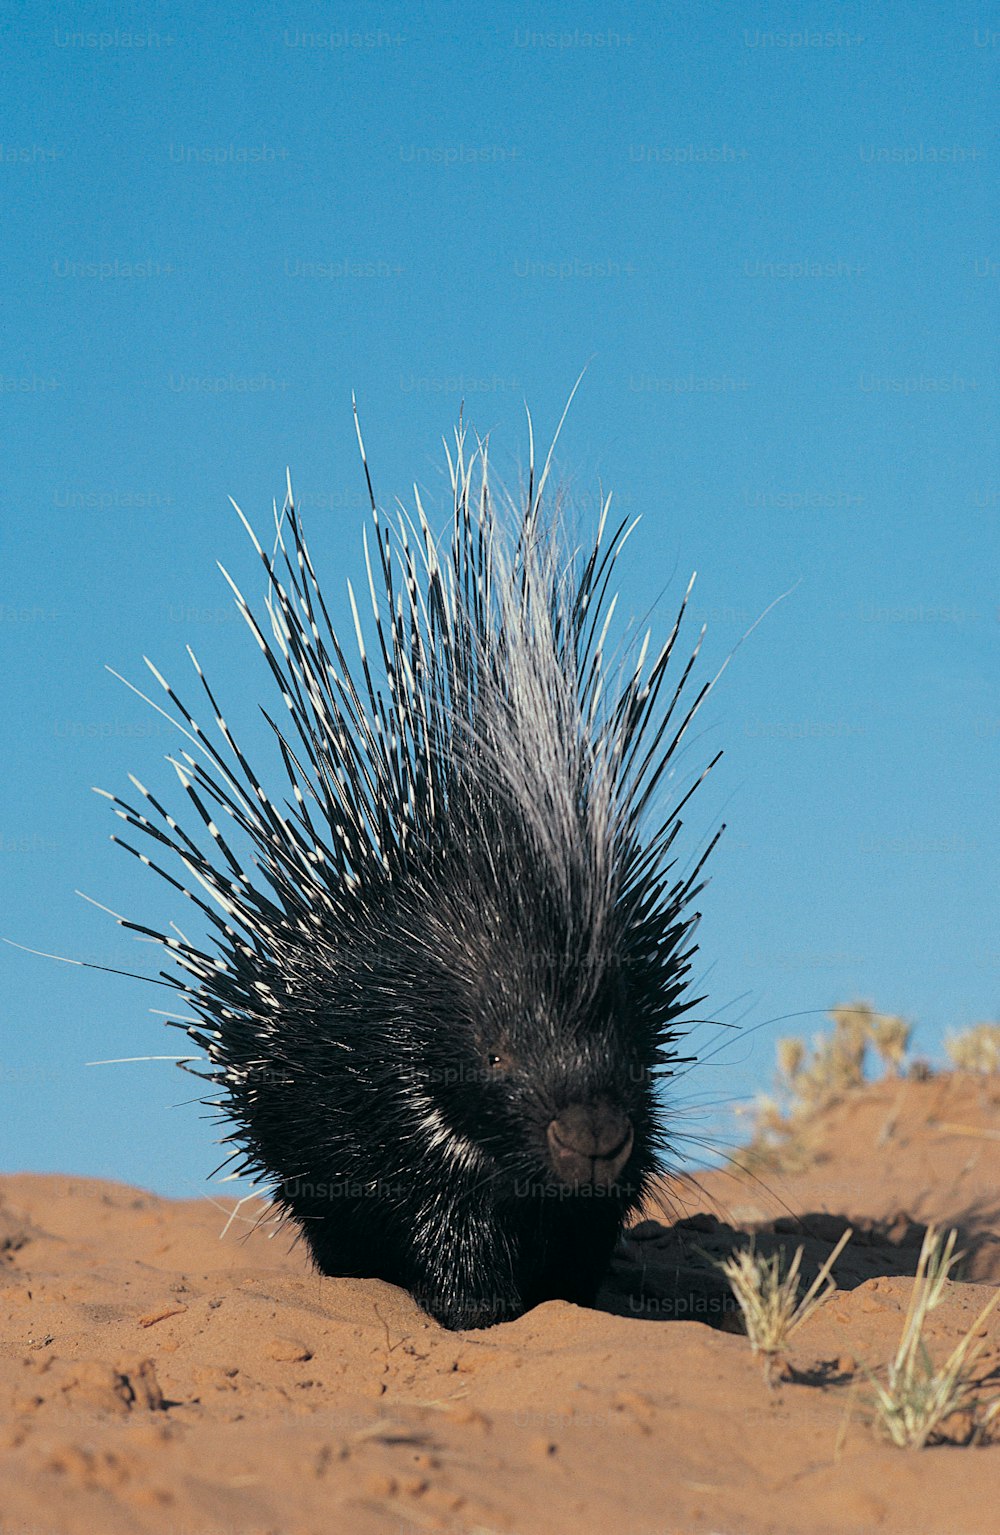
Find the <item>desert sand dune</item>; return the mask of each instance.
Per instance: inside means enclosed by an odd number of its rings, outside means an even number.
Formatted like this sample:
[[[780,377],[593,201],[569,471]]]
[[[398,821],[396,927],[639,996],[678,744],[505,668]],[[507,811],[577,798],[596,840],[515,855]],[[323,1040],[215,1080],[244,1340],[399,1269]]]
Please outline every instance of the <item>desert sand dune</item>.
[[[884,1081],[849,1095],[824,1115],[812,1164],[797,1175],[710,1173],[663,1196],[678,1220],[651,1211],[623,1243],[596,1310],[549,1302],[516,1321],[481,1332],[449,1333],[425,1316],[406,1293],[380,1282],[320,1278],[288,1231],[257,1225],[252,1204],[233,1212],[234,1198],[177,1202],[124,1186],[67,1176],[9,1174],[0,1183],[0,1296],[4,1337],[0,1369],[0,1526],[5,1534],[310,1535],[314,1532],[625,1532],[629,1535],[915,1532],[995,1532],[1000,1444],[898,1451],[865,1419],[869,1382],[862,1365],[883,1366],[896,1344],[926,1222],[957,1224],[969,1258],[927,1333],[932,1354],[947,1354],[999,1283],[997,1080],[957,1074],[916,1081]],[[706,1252],[723,1256],[748,1229],[763,1251],[805,1243],[807,1273],[814,1272],[848,1222],[856,1233],[835,1270],[840,1292],[796,1334],[777,1382],[769,1389]],[[1000,1317],[976,1371],[1000,1391]]]

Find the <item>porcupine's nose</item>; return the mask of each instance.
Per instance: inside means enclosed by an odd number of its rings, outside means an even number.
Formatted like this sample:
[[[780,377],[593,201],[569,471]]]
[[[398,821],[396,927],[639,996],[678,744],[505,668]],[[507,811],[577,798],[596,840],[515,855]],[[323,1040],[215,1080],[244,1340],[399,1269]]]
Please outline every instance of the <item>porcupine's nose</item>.
[[[573,1104],[547,1125],[547,1142],[553,1166],[560,1179],[567,1184],[606,1186],[613,1183],[627,1161],[633,1147],[633,1128],[628,1118],[605,1103],[592,1105]]]

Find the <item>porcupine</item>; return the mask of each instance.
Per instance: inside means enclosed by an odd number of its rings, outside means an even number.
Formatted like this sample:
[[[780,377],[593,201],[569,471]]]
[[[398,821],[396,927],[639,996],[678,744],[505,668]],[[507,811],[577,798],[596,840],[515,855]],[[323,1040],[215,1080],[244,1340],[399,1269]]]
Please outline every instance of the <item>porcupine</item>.
[[[242,1170],[267,1185],[281,1212],[296,1222],[324,1275],[377,1277],[404,1287],[446,1327],[487,1327],[553,1297],[590,1304],[626,1221],[651,1189],[669,1144],[656,1083],[679,1065],[700,875],[711,844],[685,879],[670,872],[682,801],[648,827],[649,812],[708,684],[680,703],[698,647],[668,697],[664,685],[691,587],[659,654],[612,665],[604,654],[616,599],[606,600],[616,559],[634,523],[608,534],[609,496],[590,550],[570,549],[561,518],[542,509],[552,450],[537,481],[532,442],[526,493],[516,502],[491,491],[486,442],[468,449],[461,425],[447,454],[455,509],[449,547],[437,547],[417,492],[416,515],[391,527],[379,516],[360,430],[357,434],[374,523],[375,561],[364,541],[376,645],[370,652],[348,582],[359,656],[352,667],[333,628],[289,486],[268,554],[234,501],[266,571],[269,635],[220,565],[288,708],[284,728],[262,707],[288,775],[283,809],[261,786],[189,647],[227,757],[151,663],[192,749],[172,758],[207,853],[135,777],[142,809],[107,793],[119,816],[179,862],[186,881],[126,841],[122,844],[194,903],[211,936],[205,945],[119,917],[123,927],[162,943],[182,975],[163,971],[198,1021],[175,1021],[208,1056],[204,1070]],[[252,846],[254,859],[239,862],[218,822],[229,820]]]

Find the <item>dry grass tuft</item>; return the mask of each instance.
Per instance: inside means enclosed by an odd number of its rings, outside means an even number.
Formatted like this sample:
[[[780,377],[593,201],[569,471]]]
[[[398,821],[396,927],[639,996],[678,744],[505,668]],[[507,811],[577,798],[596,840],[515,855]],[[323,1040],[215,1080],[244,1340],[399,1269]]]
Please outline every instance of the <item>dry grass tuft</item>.
[[[926,1232],[900,1341],[883,1383],[868,1369],[875,1391],[873,1403],[875,1420],[893,1443],[902,1448],[920,1448],[946,1439],[945,1424],[960,1413],[966,1421],[965,1442],[980,1443],[1000,1410],[1000,1395],[984,1403],[971,1371],[985,1347],[985,1338],[975,1338],[1000,1300],[1000,1290],[994,1295],[939,1369],[935,1368],[922,1334],[929,1314],[942,1302],[951,1272],[963,1255],[954,1252],[957,1233],[952,1229],[945,1240],[932,1226]]]
[[[716,1263],[728,1279],[741,1310],[752,1351],[764,1356],[764,1373],[768,1384],[772,1384],[775,1367],[793,1335],[836,1290],[831,1270],[853,1233],[848,1229],[842,1236],[804,1295],[799,1295],[799,1278],[803,1249],[800,1245],[786,1269],[783,1247],[768,1259],[756,1251],[753,1244],[732,1254],[728,1259]]]

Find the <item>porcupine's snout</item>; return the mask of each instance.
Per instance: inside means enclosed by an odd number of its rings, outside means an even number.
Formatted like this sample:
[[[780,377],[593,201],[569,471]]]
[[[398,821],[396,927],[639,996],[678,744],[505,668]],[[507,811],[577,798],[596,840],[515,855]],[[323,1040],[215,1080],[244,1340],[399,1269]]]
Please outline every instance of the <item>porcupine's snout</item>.
[[[626,1116],[604,1101],[593,1104],[572,1104],[547,1126],[547,1143],[553,1168],[563,1183],[573,1185],[609,1186],[615,1182],[631,1154],[634,1137],[632,1124]]]

